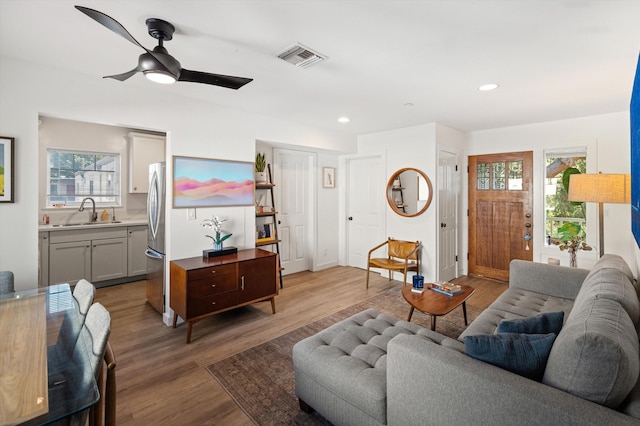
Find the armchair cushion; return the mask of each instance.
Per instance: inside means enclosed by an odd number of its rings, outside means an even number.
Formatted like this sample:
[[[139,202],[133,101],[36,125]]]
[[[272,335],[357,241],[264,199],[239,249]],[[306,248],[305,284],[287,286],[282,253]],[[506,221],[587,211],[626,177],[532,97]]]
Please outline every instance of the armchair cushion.
[[[415,260],[417,257],[417,249],[420,243],[416,242],[395,240],[391,239],[389,242],[388,255],[392,257],[404,259],[411,259]]]

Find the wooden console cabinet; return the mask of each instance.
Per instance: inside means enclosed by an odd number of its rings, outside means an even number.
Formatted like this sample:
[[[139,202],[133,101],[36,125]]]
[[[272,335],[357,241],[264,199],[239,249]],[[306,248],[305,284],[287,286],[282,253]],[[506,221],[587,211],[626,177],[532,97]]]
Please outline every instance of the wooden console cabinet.
[[[277,254],[259,249],[240,250],[235,254],[211,258],[195,257],[170,261],[170,306],[174,312],[173,325],[175,329],[178,315],[187,323],[187,344],[191,339],[192,325],[203,318],[259,301],[270,300],[273,314],[275,314],[275,297],[278,293],[277,278]]]

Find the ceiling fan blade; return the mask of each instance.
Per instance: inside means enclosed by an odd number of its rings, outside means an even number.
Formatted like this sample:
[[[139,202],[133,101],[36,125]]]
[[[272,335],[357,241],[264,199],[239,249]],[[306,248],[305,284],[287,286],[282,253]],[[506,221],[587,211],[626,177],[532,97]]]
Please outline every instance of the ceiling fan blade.
[[[178,81],[183,81],[207,84],[228,88],[236,90],[240,88],[253,80],[254,79],[214,74],[189,70],[182,68]]]
[[[103,13],[96,10],[81,6],[75,6],[75,8],[82,12],[102,25],[136,45],[146,50],[147,50],[144,46],[139,43],[119,22],[107,15]]]
[[[121,74],[116,75],[112,75],[103,77],[104,78],[110,78],[115,79],[120,81],[124,81],[131,77],[138,72],[141,71],[140,67],[138,66],[132,70]]]
[[[164,67],[164,71],[171,73],[169,65],[164,62],[162,58],[155,54],[137,41],[120,23],[113,18],[99,11],[81,6],[76,6],[74,7],[107,28],[134,44],[140,47],[157,60],[160,66]]]

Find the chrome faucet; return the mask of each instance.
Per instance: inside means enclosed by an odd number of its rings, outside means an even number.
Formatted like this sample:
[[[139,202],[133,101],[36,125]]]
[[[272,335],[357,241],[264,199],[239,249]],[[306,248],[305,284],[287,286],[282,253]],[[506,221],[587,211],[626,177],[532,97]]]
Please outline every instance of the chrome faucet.
[[[93,206],[93,210],[92,210],[90,222],[97,222],[97,216],[96,207],[94,199],[90,197],[87,197],[82,200],[79,210],[80,212],[84,211],[84,205],[87,200],[91,201]]]

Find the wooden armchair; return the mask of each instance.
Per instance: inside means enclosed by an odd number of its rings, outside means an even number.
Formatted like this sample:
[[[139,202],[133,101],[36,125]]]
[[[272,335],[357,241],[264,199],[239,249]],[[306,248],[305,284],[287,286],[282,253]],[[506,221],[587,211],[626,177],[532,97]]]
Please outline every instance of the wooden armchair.
[[[419,252],[420,246],[420,242],[404,241],[388,238],[388,240],[371,249],[368,254],[367,268],[366,287],[368,289],[370,267],[387,269],[389,272],[389,280],[391,280],[393,271],[404,271],[404,285],[406,285],[407,271],[415,271],[419,274],[420,257]],[[387,244],[387,258],[371,258],[373,252],[381,248]]]

